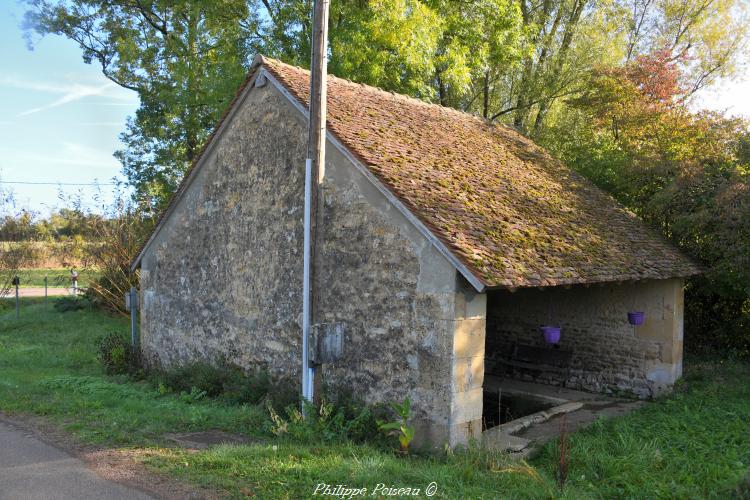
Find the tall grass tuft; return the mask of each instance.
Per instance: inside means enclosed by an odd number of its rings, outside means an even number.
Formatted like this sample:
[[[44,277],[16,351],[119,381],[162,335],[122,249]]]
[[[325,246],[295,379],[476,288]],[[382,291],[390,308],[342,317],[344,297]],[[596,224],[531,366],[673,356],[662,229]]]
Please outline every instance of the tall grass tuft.
[[[101,243],[87,247],[87,263],[96,269],[100,277],[89,286],[87,295],[93,304],[112,313],[125,315],[124,295],[133,286],[137,286],[139,282],[139,273],[130,271],[131,262],[136,256],[153,225],[152,219],[146,217],[137,206],[119,199],[112,207],[106,217],[96,222],[92,228],[94,239]]]

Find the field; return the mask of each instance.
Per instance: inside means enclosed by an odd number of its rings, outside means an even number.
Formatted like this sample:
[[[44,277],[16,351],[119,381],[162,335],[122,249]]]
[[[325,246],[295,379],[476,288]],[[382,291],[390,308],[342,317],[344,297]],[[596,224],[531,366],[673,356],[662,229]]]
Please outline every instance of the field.
[[[0,411],[11,414],[37,414],[65,428],[82,442],[117,448],[146,448],[140,456],[147,466],[238,498],[250,494],[263,498],[298,498],[311,496],[319,483],[373,489],[381,482],[387,486],[423,488],[435,482],[438,498],[748,498],[750,493],[750,365],[731,362],[692,360],[687,364],[687,376],[672,397],[661,399],[625,417],[595,423],[590,429],[569,436],[568,477],[562,488],[557,479],[560,452],[556,443],[550,443],[529,464],[513,462],[502,455],[473,448],[431,456],[401,457],[382,446],[320,441],[300,443],[271,435],[268,411],[261,405],[231,406],[207,399],[196,400],[122,377],[105,377],[96,358],[95,340],[107,332],[127,329],[127,322],[90,309],[63,313],[37,300],[25,299],[18,322],[7,303],[0,303]],[[217,428],[247,435],[254,444],[239,446],[225,446],[195,453],[165,446],[164,433]]]
[[[34,269],[23,269],[19,271],[20,287],[44,287],[44,279],[47,275],[49,287],[60,287],[69,288],[71,285],[71,275],[68,269],[59,268],[45,269],[38,268]],[[85,270],[78,270],[78,286],[83,288],[88,287],[91,282],[96,280],[99,274],[95,271],[83,269]]]

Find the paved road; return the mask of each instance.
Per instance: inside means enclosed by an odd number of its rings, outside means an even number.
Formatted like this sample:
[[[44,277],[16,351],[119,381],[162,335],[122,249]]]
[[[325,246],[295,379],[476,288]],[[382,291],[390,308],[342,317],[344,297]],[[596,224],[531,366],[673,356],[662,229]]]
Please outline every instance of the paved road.
[[[21,287],[19,290],[19,297],[43,297],[45,292],[44,287]],[[59,296],[71,294],[71,288],[48,287],[48,296]],[[15,298],[15,290],[11,289],[8,293],[2,296],[6,298]]]
[[[73,500],[86,499],[109,500],[146,500],[152,498],[144,493],[100,478],[81,461],[62,451],[46,444],[26,432],[19,430],[0,421],[0,500]]]

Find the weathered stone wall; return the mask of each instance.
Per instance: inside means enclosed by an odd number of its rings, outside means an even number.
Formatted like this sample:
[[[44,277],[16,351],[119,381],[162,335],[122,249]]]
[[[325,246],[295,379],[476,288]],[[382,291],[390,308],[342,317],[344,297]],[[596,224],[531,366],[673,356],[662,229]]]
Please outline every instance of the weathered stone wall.
[[[301,251],[303,234],[300,222],[303,208],[303,160],[306,150],[306,137],[281,96],[269,88],[252,89],[209,154],[190,187],[184,194],[142,260],[141,286],[143,301],[141,320],[143,348],[147,357],[167,365],[198,359],[213,361],[222,356],[242,366],[267,366],[275,375],[294,376],[301,350],[297,339],[302,271]]]
[[[264,366],[276,375],[298,377],[301,361],[302,214],[306,124],[301,114],[269,83],[265,87],[252,89],[176,207],[142,261],[142,342],[146,356],[164,365],[198,359],[212,361],[221,356],[244,367]],[[481,391],[483,368],[485,295],[476,294],[455,269],[355,166],[329,143],[327,153],[317,275],[319,321],[345,323],[344,359],[320,370],[326,383],[345,388],[369,402],[412,399],[419,442],[437,444],[462,442],[481,431]]]
[[[560,348],[574,351],[573,367],[568,386],[598,392],[631,391],[641,397],[649,397],[669,389],[682,372],[683,284],[680,279],[620,284],[595,285],[588,287],[579,286],[568,288],[528,289],[511,292],[490,292],[488,302],[487,353],[507,352],[514,342],[535,345],[544,345],[539,326],[551,323],[562,328]],[[645,311],[646,319],[644,325],[634,327],[627,322],[627,311]],[[548,382],[559,383],[561,378],[552,374],[535,375]],[[533,372],[525,372],[521,374],[531,379]]]

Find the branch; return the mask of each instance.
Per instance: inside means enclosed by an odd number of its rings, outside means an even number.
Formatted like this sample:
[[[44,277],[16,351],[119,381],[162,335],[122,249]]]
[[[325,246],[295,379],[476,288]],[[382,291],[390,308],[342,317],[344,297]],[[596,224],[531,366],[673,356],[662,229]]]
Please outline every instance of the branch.
[[[488,119],[491,121],[493,121],[499,117],[506,114],[519,109],[526,109],[531,107],[539,103],[547,100],[551,100],[580,92],[580,89],[575,89],[565,92],[560,92],[553,95],[543,97],[522,105],[518,105],[510,107],[498,112]]]
[[[161,18],[156,13],[142,5],[141,0],[135,0],[135,6],[141,14],[141,15],[147,22],[150,25],[164,36],[168,36],[168,31],[167,27],[166,20]]]

